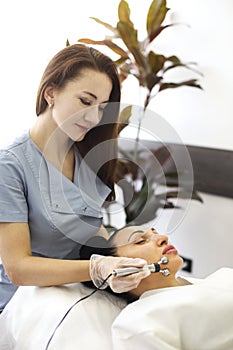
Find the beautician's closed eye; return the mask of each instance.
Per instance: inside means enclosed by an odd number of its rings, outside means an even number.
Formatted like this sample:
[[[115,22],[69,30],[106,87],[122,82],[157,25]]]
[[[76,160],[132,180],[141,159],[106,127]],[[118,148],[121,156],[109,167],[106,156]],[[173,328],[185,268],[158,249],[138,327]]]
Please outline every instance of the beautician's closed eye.
[[[80,97],[82,98],[79,98],[82,104],[86,106],[92,106],[92,101],[90,101],[87,99]],[[102,103],[98,105],[98,108],[99,112],[103,112],[106,107],[108,104],[106,103]]]
[[[83,98],[79,98],[82,104],[86,106],[91,106],[92,102],[88,100]]]

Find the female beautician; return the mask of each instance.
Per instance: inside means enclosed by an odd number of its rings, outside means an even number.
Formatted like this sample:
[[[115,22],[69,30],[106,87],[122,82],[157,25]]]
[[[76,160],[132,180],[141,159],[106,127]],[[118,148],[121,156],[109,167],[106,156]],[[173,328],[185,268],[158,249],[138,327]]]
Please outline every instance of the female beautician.
[[[125,266],[143,266],[146,262],[142,259],[135,259],[111,257],[101,257],[87,261],[79,261],[79,247],[91,236],[103,233],[101,208],[106,198],[110,199],[114,198],[114,173],[116,165],[116,132],[120,98],[120,86],[116,68],[112,60],[93,48],[76,44],[65,48],[56,54],[46,68],[39,86],[36,105],[37,120],[28,132],[24,133],[11,144],[0,152],[0,254],[2,262],[0,266],[0,310],[2,310],[13,295],[19,285],[52,286],[92,280],[98,287],[114,268]],[[146,271],[133,276],[111,279],[110,286],[113,290],[120,293],[136,287],[142,278],[148,276]]]

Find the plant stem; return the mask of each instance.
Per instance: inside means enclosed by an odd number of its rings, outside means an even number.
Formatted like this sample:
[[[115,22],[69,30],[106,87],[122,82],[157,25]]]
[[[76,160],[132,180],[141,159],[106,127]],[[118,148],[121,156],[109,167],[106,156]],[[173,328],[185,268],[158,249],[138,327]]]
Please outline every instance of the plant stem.
[[[147,88],[143,87],[144,86],[139,86],[139,102],[140,100],[139,107],[140,105],[139,118],[137,131],[136,140],[135,138],[134,157],[134,162],[137,163],[138,159],[138,149],[140,137],[141,127],[142,123],[148,103],[150,95],[150,93]]]

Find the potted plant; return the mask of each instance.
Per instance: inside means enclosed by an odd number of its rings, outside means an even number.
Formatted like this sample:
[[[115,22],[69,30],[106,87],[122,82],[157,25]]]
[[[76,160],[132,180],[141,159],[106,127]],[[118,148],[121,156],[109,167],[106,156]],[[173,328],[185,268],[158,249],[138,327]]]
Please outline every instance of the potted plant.
[[[120,148],[120,157],[117,175],[119,180],[126,179],[127,183],[120,181],[119,184],[122,188],[126,206],[125,204],[126,223],[139,224],[152,220],[156,215],[158,208],[173,208],[175,205],[168,199],[177,197],[182,191],[182,197],[186,197],[186,189],[182,187],[178,180],[178,174],[176,171],[170,172],[164,172],[166,180],[166,187],[175,187],[172,191],[167,188],[163,193],[155,194],[155,188],[160,182],[160,175],[150,169],[151,157],[145,156],[144,152],[140,149],[139,144],[141,125],[145,112],[151,100],[159,93],[167,89],[172,89],[184,86],[202,89],[197,79],[190,79],[178,82],[166,81],[167,72],[179,68],[183,68],[191,70],[198,73],[193,67],[193,63],[184,63],[176,55],[166,56],[153,50],[152,45],[162,32],[176,24],[164,24],[165,19],[168,11],[166,0],[153,0],[150,5],[147,14],[145,23],[147,32],[145,39],[140,41],[138,38],[138,32],[130,16],[131,11],[129,5],[125,0],[120,0],[118,7],[118,22],[114,25],[105,22],[95,17],[90,17],[96,22],[107,29],[108,33],[103,40],[98,40],[87,38],[80,38],[77,42],[94,45],[103,45],[119,56],[115,62],[118,68],[122,85],[129,76],[134,76],[138,84],[139,88],[145,91],[142,109],[142,115],[138,122],[137,131],[137,135],[135,141],[134,150],[127,151]],[[151,155],[157,159],[161,167],[166,169],[166,165],[171,156],[167,148],[163,146],[159,148],[151,150]],[[122,112],[120,117],[119,134],[129,124],[132,111],[131,106],[127,106]],[[194,199],[201,200],[200,196],[193,190],[191,196]],[[131,192],[131,197],[130,202],[127,198]],[[107,224],[111,227],[111,221]],[[143,211],[143,217],[140,215]]]

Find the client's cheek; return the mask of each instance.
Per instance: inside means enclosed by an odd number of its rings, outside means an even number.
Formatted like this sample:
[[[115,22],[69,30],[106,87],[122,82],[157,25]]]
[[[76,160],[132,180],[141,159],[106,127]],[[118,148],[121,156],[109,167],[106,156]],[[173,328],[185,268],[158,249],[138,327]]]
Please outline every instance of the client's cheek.
[[[117,256],[132,257],[132,255],[128,249],[122,248],[118,248],[116,252],[117,254]]]

